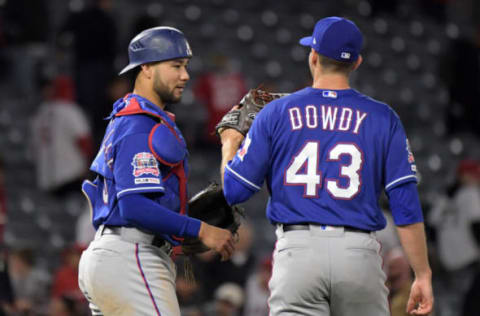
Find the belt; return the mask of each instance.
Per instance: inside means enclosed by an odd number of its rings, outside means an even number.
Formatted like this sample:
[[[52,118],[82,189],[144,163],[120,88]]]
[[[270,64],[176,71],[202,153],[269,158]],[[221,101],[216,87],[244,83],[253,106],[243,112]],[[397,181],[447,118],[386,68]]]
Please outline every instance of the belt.
[[[328,227],[328,225],[312,224],[283,224],[283,230],[284,232],[291,231],[306,230],[310,230],[310,226],[312,225],[319,226],[323,226]],[[344,227],[344,231],[349,232],[371,233],[371,231],[361,229],[349,226],[343,226]],[[341,227],[342,226],[337,226],[337,227]]]
[[[143,243],[150,244],[156,247],[161,248],[168,253],[172,251],[172,246],[169,242],[158,236],[145,233],[135,228],[126,227],[118,226],[104,226],[101,235],[116,235],[122,237],[123,240],[136,243]]]

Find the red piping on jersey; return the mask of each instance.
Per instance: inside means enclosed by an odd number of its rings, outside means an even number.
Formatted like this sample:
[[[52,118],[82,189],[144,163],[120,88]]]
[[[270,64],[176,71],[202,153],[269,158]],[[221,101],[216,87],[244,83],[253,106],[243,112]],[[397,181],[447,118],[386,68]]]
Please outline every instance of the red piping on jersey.
[[[158,316],[161,316],[161,314],[159,310],[155,300],[152,293],[149,285],[147,281],[143,270],[141,265],[138,250],[139,252],[139,245],[137,242],[135,245],[135,254],[137,265],[145,285],[156,312]]]

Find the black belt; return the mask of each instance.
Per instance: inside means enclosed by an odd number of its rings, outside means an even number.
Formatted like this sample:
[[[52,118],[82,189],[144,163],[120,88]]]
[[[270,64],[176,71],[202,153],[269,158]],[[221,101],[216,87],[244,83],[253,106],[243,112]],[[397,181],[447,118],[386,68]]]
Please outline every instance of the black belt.
[[[116,235],[121,236],[121,226],[105,226],[103,229],[102,235]],[[156,247],[162,247],[170,244],[162,238],[158,236],[154,236],[153,241],[152,239],[151,245],[155,246]]]
[[[283,231],[285,232],[289,231],[302,230],[310,230],[310,225],[321,226],[320,224],[283,224]],[[344,226],[344,231],[351,232],[371,233],[371,231],[361,229],[349,226]]]

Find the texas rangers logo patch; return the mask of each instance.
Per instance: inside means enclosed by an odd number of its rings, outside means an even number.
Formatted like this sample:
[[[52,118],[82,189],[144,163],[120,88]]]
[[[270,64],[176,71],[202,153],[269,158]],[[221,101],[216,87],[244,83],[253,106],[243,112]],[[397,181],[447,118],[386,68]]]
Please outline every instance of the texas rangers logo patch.
[[[248,152],[248,149],[251,143],[251,139],[248,134],[247,136],[242,147],[239,151],[238,153],[238,157],[239,157],[242,162],[245,156]]]
[[[158,177],[160,173],[157,161],[153,154],[148,152],[141,152],[136,154],[133,158],[131,165],[133,166],[133,174],[136,178],[145,174],[151,174]]]

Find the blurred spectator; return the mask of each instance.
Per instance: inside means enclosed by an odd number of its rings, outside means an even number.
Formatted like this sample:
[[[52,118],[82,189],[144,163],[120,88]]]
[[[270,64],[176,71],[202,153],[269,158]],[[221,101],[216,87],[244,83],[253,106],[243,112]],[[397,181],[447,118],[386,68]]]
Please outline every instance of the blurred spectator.
[[[406,312],[406,308],[409,297],[411,286],[413,281],[412,274],[409,264],[401,248],[394,248],[386,253],[384,262],[387,275],[387,286],[389,289],[389,299],[391,312],[391,316],[407,316],[411,314]]]
[[[464,295],[470,286],[480,259],[480,249],[476,242],[473,227],[480,222],[480,163],[472,160],[462,160],[457,169],[457,184],[452,192],[452,198],[445,197],[437,200],[430,213],[428,219],[431,225],[435,227],[437,238],[439,259],[446,271],[443,276],[444,285],[446,289],[455,289],[455,291],[448,291],[448,296],[439,302],[439,306],[449,310],[455,315],[459,313]]]
[[[210,71],[198,77],[194,87],[194,93],[197,101],[202,102],[208,111],[208,121],[204,129],[204,133],[202,141],[213,144],[218,144],[218,139],[216,135],[211,133],[215,131],[215,126],[227,112],[231,109],[233,105],[238,104],[241,99],[247,91],[245,79],[242,73],[234,71],[231,62],[226,55],[219,55],[213,56],[213,65]]]
[[[214,299],[213,303],[206,306],[205,315],[212,316],[240,316],[239,312],[243,305],[244,300],[244,296],[243,289],[238,285],[234,283],[224,283],[219,286],[214,295]]]
[[[67,296],[54,297],[50,302],[48,314],[50,316],[80,316],[87,315],[86,313],[82,313],[77,310],[76,303],[75,299],[73,299]]]
[[[212,293],[222,284],[226,282],[235,283],[244,289],[248,277],[252,271],[255,265],[255,257],[251,251],[252,239],[252,226],[248,223],[243,223],[238,230],[238,241],[235,245],[235,250],[230,260],[223,262],[220,261],[217,254],[211,251],[200,256],[202,261],[195,264],[203,268],[198,269],[202,272],[202,281],[204,285],[205,291],[208,295]],[[209,295],[207,299],[211,299]]]
[[[12,65],[11,71],[14,87],[11,91],[17,92],[24,97],[30,97],[35,96],[37,92],[36,81],[40,62],[47,56],[48,50],[47,43],[50,24],[49,13],[46,0],[12,0],[1,2],[5,5],[4,10],[5,23],[3,22],[6,45],[9,57],[9,63],[6,65]]]
[[[73,101],[74,94],[71,80],[65,76],[59,76],[53,80],[46,82],[43,89],[44,102],[40,105],[32,123],[32,152],[36,166],[37,178],[37,184],[40,189],[52,193],[58,197],[62,197],[73,191],[80,192],[81,182],[88,172],[88,164],[92,156],[92,142],[90,128],[84,113]]]
[[[245,304],[243,314],[245,316],[268,316],[269,314],[268,300],[269,294],[269,289],[268,284],[270,280],[272,272],[272,259],[269,257],[260,262],[255,273],[250,276],[247,282],[245,293]]]
[[[79,244],[75,244],[64,249],[62,256],[62,264],[54,273],[51,291],[50,315],[66,316],[69,315],[85,314],[88,310],[88,304],[78,285],[78,266],[81,254],[85,247]]]
[[[441,60],[439,72],[448,89],[450,97],[450,103],[446,110],[446,118],[447,133],[452,134],[463,132],[471,132],[480,137],[480,91],[479,87],[480,77],[480,59],[479,57],[480,35],[479,31],[476,41],[466,37],[462,37],[452,40],[446,53]]]
[[[93,131],[95,143],[100,144],[107,123],[103,120],[111,111],[111,104],[106,108],[108,83],[115,74],[114,69],[114,61],[116,56],[117,28],[114,20],[110,14],[113,0],[90,0],[86,9],[69,16],[60,32],[60,45],[66,45],[73,41],[75,83],[77,91],[77,101],[87,112],[93,125]]]
[[[9,272],[14,292],[15,300],[15,309],[23,316],[27,316],[44,315],[47,308],[48,300],[48,293],[47,289],[49,280],[48,275],[40,270],[35,268],[35,259],[32,250],[28,249],[15,249],[11,251],[8,260],[9,268]]]
[[[78,266],[81,254],[85,247],[77,244],[75,245],[65,248],[62,255],[62,265],[55,271],[52,284],[52,297],[55,298],[68,297],[80,303],[85,302],[85,298],[79,288],[78,283]]]

